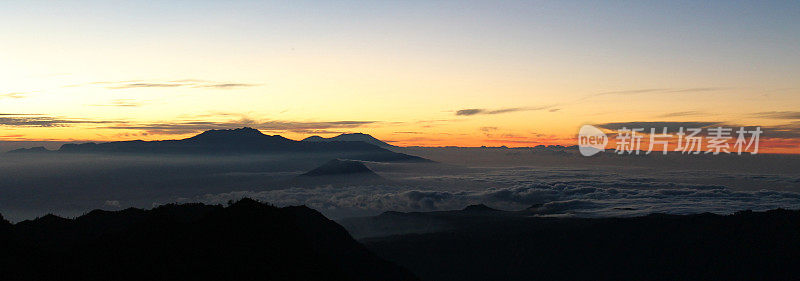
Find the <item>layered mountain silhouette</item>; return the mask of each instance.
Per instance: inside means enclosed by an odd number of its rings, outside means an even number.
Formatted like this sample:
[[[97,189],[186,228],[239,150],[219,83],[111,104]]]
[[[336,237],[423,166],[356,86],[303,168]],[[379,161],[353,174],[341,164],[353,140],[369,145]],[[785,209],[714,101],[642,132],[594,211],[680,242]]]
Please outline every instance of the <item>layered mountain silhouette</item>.
[[[300,175],[294,179],[293,183],[304,185],[354,185],[373,184],[388,183],[389,181],[380,176],[371,170],[363,163],[359,161],[338,159],[334,159],[318,167]]]
[[[21,148],[12,150],[7,152],[8,153],[44,153],[49,152],[51,151],[42,146],[38,146],[40,147],[25,148]]]
[[[333,142],[337,141],[348,142],[363,142],[375,145],[381,147],[393,147],[393,145],[389,144],[378,139],[368,134],[360,133],[352,133],[348,134],[343,134],[333,137],[329,138],[325,138],[318,136],[312,136],[304,139],[301,141],[310,142]]]
[[[363,175],[378,176],[376,174],[360,161],[333,159],[323,165],[301,175],[301,176],[312,177],[327,176],[350,175]]]
[[[356,239],[394,235],[430,233],[454,229],[459,226],[463,226],[514,218],[526,218],[535,214],[526,210],[520,211],[504,211],[495,209],[483,204],[474,204],[459,210],[436,211],[426,212],[407,212],[387,211],[375,216],[346,218],[339,221]]]
[[[141,154],[260,154],[291,153],[333,153],[340,158],[374,161],[413,161],[428,162],[430,161],[420,157],[390,151],[372,144],[361,141],[329,141],[322,142],[300,141],[291,140],[278,135],[265,135],[256,129],[246,127],[236,129],[210,130],[189,138],[177,140],[149,141],[124,141],[100,143],[63,144],[56,152],[69,153],[118,153]],[[45,148],[18,149],[14,152],[47,152]]]
[[[490,207],[484,204],[473,204],[475,205],[470,205],[466,207],[461,211],[466,212],[473,212],[471,213],[480,212],[487,212],[500,211],[498,210]]]
[[[744,211],[729,215],[704,214],[686,215],[654,214],[642,217],[624,218],[560,218],[531,216],[531,210],[513,211],[496,210],[483,206],[471,206],[463,210],[407,213],[388,212],[378,216],[340,222],[355,236],[364,235],[367,231],[380,236],[360,240],[370,249],[385,258],[407,268],[424,280],[794,280],[800,273],[800,211],[779,209],[763,212]],[[407,234],[397,235],[397,229],[414,230]]]
[[[130,209],[113,212],[96,210],[75,219],[66,219],[51,215],[13,225],[0,218],[0,280],[417,280],[410,272],[378,257],[354,240],[342,227],[315,211],[304,206],[279,208],[247,199],[243,199],[226,207],[199,204],[167,205],[148,210]]]

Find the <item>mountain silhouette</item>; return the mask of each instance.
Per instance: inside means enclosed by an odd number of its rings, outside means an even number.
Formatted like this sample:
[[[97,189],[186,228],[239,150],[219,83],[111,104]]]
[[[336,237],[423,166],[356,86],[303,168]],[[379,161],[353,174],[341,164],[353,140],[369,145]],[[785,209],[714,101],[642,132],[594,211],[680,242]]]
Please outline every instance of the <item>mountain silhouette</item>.
[[[418,280],[410,272],[374,255],[351,237],[343,228],[316,211],[303,206],[279,208],[247,199],[243,199],[228,206],[199,204],[165,205],[150,210],[130,209],[113,212],[96,210],[75,219],[64,219],[52,215],[11,225],[0,219],[0,226],[0,280],[285,280]]]
[[[476,204],[474,205],[470,205],[464,208],[462,211],[467,212],[486,212],[499,211],[484,204]]]
[[[360,161],[333,159],[323,165],[301,175],[304,176],[322,176],[345,175],[364,174],[377,175]]]
[[[389,181],[375,173],[360,161],[334,159],[312,170],[302,174],[295,178],[292,183],[302,185],[356,185],[373,184],[388,183]]]
[[[369,143],[354,141],[312,142],[291,140],[278,135],[265,135],[256,129],[245,127],[236,129],[210,130],[189,138],[177,140],[147,141],[140,140],[99,143],[64,144],[55,152],[66,153],[116,153],[139,154],[262,154],[289,153],[332,153],[338,158],[385,162],[390,161],[431,162],[429,160],[415,156],[393,152]],[[19,150],[15,152],[48,152],[38,149]]]
[[[205,131],[195,136],[185,139],[189,142],[200,143],[235,144],[240,145],[257,145],[265,143],[276,145],[285,145],[295,142],[279,135],[265,135],[255,128],[245,127],[242,128],[233,129],[211,130]]]
[[[352,133],[348,134],[341,134],[337,136],[329,138],[325,138],[318,136],[312,136],[304,139],[301,141],[310,142],[332,142],[336,141],[349,142],[363,142],[375,145],[381,147],[394,147],[393,145],[389,144],[378,139],[368,134],[360,133]]]
[[[42,146],[37,147],[27,148],[22,148],[11,150],[5,153],[42,153],[51,152],[51,151]]]
[[[387,211],[375,216],[346,218],[339,221],[356,239],[394,235],[430,233],[454,229],[460,226],[471,225],[508,219],[526,218],[534,214],[523,211],[505,211],[492,208],[483,204],[468,205],[460,210],[433,211],[427,212],[407,212]]]

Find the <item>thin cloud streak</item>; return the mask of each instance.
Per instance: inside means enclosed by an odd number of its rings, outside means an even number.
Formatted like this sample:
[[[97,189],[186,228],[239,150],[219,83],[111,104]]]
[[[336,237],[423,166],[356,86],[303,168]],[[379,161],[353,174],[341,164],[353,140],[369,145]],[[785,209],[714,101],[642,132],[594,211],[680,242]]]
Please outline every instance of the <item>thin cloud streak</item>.
[[[554,104],[549,106],[529,107],[524,107],[504,108],[491,110],[487,109],[477,108],[467,109],[463,109],[456,111],[456,116],[462,116],[483,115],[481,114],[491,115],[508,113],[526,111],[536,111],[550,109],[556,106]],[[554,112],[553,110],[549,112]]]
[[[660,88],[640,89],[617,91],[603,92],[594,94],[587,97],[610,95],[631,95],[636,94],[659,93],[678,93],[701,92],[706,92],[723,90],[728,88],[720,87],[696,87],[694,88]]]
[[[256,84],[236,83],[223,83],[219,84],[212,84],[197,86],[198,87],[207,88],[228,89],[232,88],[253,87],[258,86],[261,84]]]
[[[722,122],[692,121],[688,122],[643,122],[618,122],[614,123],[594,124],[598,127],[609,130],[618,130],[624,127],[629,129],[636,128],[644,128],[643,134],[648,134],[650,128],[655,128],[658,134],[663,127],[668,128],[668,133],[673,133],[678,132],[680,128],[696,128],[707,129],[713,127],[731,128],[734,132],[743,127],[748,130],[753,130],[758,126],[762,131],[761,138],[766,139],[800,139],[800,121],[793,122],[789,124],[770,126],[744,125],[732,123]],[[703,129],[703,136],[706,136],[708,132]]]
[[[257,121],[246,117],[236,120],[222,121],[187,120],[172,122],[136,122],[112,120],[88,120],[76,118],[69,118],[50,116],[38,114],[0,113],[0,126],[13,127],[69,127],[80,124],[105,124],[95,129],[139,130],[154,134],[186,134],[200,132],[211,129],[226,129],[240,127],[251,127],[262,130],[271,131],[281,131],[303,133],[323,133],[338,132],[342,129],[350,129],[387,122],[358,120],[316,121],[298,121],[276,120]],[[127,100],[118,100],[110,104],[93,106],[139,106],[131,102]]]
[[[8,98],[9,99],[20,99],[25,98],[27,97],[27,93],[19,92],[12,92],[10,93],[0,94],[0,99]]]
[[[699,111],[685,111],[681,112],[676,112],[668,113],[657,116],[657,117],[662,118],[680,117],[687,116],[693,116],[702,115],[703,113]]]
[[[762,112],[754,113],[753,116],[762,118],[777,119],[800,119],[800,111],[771,111],[767,112]]]
[[[53,117],[43,116],[24,116],[20,117],[0,117],[0,126],[19,127],[67,127],[76,124],[96,124],[121,123],[117,121],[98,121],[74,119],[61,119]]]
[[[110,86],[106,88],[111,89],[120,89],[141,88],[165,88],[178,87],[185,86],[182,84],[177,84],[157,83],[130,83],[126,84],[123,84],[115,86]]]
[[[618,130],[624,127],[629,129],[634,128],[643,128],[647,130],[654,128],[658,130],[667,127],[669,132],[675,132],[679,130],[679,128],[705,128],[717,125],[722,126],[723,122],[708,122],[702,121],[680,122],[664,121],[660,122],[638,121],[632,122],[620,122],[597,124],[594,126],[610,130]]]
[[[763,136],[766,138],[797,139],[800,139],[800,121],[793,122],[788,124],[774,126],[760,127],[764,131]]]
[[[198,79],[176,79],[178,80],[162,81],[147,81],[139,80],[117,81],[107,81],[93,82],[85,84],[84,85],[101,85],[108,89],[117,90],[139,88],[176,88],[180,87],[191,88],[202,88],[225,89],[243,88],[260,86],[260,84],[233,82],[220,82]],[[69,85],[71,87],[83,85]]]
[[[657,88],[639,89],[604,92],[591,94],[570,103],[544,106],[530,107],[516,107],[496,109],[472,108],[457,110],[455,115],[459,116],[488,115],[508,113],[524,111],[530,111],[547,110],[550,112],[556,112],[562,109],[556,107],[580,102],[594,97],[610,95],[623,95],[646,94],[654,94],[704,92],[718,91],[728,88],[720,87],[696,87],[694,88]]]
[[[238,127],[252,127],[260,130],[271,131],[285,131],[299,133],[328,133],[332,129],[350,129],[377,123],[377,121],[329,121],[313,122],[273,120],[261,122],[249,119],[243,119],[235,121],[214,122],[212,121],[194,121],[167,123],[124,124],[126,125],[101,127],[105,129],[136,130],[142,130],[152,134],[183,134],[194,133],[212,129],[226,129]]]
[[[108,104],[94,104],[90,106],[96,106],[115,107],[138,107],[142,105],[141,103],[138,103],[128,99],[117,99],[119,100],[115,100]]]

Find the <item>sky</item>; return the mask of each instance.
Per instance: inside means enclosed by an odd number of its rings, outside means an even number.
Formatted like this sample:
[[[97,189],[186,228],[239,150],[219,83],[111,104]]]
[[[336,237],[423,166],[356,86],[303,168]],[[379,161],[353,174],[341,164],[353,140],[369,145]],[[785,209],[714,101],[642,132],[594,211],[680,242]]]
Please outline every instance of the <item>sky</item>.
[[[532,146],[540,144],[575,144],[577,131],[582,124],[667,123],[676,126],[701,123],[729,126],[761,126],[764,130],[762,151],[800,154],[800,2],[792,1],[56,1],[0,1],[0,141],[97,141],[174,139],[188,137],[204,130],[248,126],[297,140],[312,135],[332,136],[340,133],[363,132],[401,146]]]

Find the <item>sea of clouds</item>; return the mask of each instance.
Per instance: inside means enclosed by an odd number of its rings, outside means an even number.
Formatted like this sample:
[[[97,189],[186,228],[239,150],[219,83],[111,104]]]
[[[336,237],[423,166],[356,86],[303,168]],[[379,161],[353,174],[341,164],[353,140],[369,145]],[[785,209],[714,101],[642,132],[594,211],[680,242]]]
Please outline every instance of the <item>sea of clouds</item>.
[[[793,190],[779,191],[771,186],[800,186],[800,178],[780,175],[738,175],[707,171],[679,171],[659,172],[639,170],[620,170],[616,168],[574,169],[549,169],[517,167],[513,168],[486,168],[478,172],[420,176],[406,175],[405,185],[402,173],[397,184],[358,186],[340,186],[294,187],[276,190],[254,191],[238,191],[178,198],[178,202],[200,202],[221,204],[244,197],[249,197],[280,206],[295,205],[307,205],[332,218],[373,215],[386,211],[427,211],[460,209],[468,205],[482,203],[498,209],[513,210],[535,207],[541,215],[598,217],[607,216],[631,216],[659,213],[683,214],[709,212],[724,214],[742,210],[763,210],[779,208],[800,209],[800,193]],[[439,184],[451,181],[467,182],[471,181],[484,183],[479,186],[466,187]],[[751,189],[732,188],[722,183],[747,182]]]

